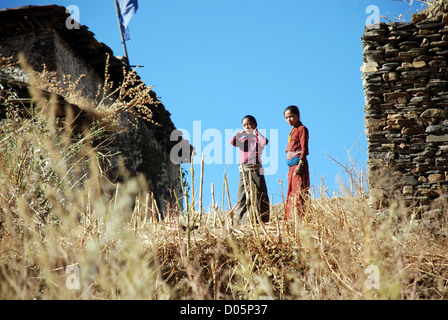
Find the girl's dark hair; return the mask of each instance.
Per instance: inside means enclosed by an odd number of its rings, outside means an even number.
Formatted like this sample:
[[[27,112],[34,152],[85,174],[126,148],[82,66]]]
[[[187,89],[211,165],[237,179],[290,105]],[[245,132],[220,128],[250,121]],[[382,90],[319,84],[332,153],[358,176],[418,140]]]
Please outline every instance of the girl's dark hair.
[[[247,119],[254,123],[255,125],[256,126],[257,126],[257,122],[255,118],[256,117],[254,117],[251,115],[245,115],[247,116],[243,117],[242,121],[245,119]]]
[[[291,105],[287,107],[284,111],[284,113],[289,110],[291,112],[299,116],[300,118],[300,112],[298,107],[294,105]]]

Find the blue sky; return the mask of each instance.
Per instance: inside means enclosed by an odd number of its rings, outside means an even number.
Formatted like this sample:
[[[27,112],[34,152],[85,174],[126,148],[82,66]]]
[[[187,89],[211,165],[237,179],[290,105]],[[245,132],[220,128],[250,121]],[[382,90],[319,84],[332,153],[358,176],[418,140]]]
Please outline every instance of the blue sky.
[[[238,165],[234,159],[232,164],[225,164],[226,140],[225,129],[241,129],[241,120],[247,113],[255,116],[261,129],[265,129],[271,144],[266,150],[267,164],[274,172],[266,176],[268,191],[276,204],[282,201],[282,192],[278,179],[283,180],[283,192],[286,193],[287,171],[284,152],[290,128],[283,118],[283,110],[289,105],[294,104],[300,107],[302,121],[310,131],[309,156],[311,183],[314,190],[319,190],[324,182],[330,195],[341,190],[341,184],[346,178],[341,169],[329,156],[344,164],[348,159],[347,149],[361,168],[366,169],[367,147],[363,115],[364,97],[361,77],[362,53],[361,37],[366,23],[374,12],[365,10],[371,5],[376,6],[380,14],[392,20],[402,12],[405,21],[410,21],[410,14],[422,9],[422,3],[417,1],[367,0],[139,0],[139,10],[130,22],[130,41],[126,43],[131,65],[144,65],[137,71],[147,85],[151,85],[169,111],[176,127],[187,131],[198,143],[194,147],[207,151],[222,144],[222,160],[206,165],[204,171],[204,208],[211,204],[210,185],[214,184],[216,202],[222,207],[223,174],[225,170],[229,183],[232,205],[236,203],[236,192],[238,180]],[[89,27],[97,39],[110,47],[118,57],[123,52],[113,0],[58,0],[50,1],[0,0],[0,8],[42,4],[75,5],[79,8],[79,22]],[[193,137],[193,124],[200,122],[201,132]],[[200,165],[196,164],[195,186],[199,186]],[[219,158],[215,153],[210,153],[210,161]],[[207,142],[207,132],[212,134],[212,139]]]

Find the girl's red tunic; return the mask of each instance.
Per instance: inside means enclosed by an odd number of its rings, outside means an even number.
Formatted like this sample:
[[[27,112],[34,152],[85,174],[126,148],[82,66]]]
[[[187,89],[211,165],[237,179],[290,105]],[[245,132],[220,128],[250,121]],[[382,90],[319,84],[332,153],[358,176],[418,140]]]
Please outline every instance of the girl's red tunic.
[[[308,147],[309,133],[307,128],[301,123],[300,123],[291,130],[288,143],[286,147],[286,152],[296,152],[300,151],[300,160],[305,162],[303,175],[294,174],[297,167],[297,165],[289,167],[288,176],[287,198],[286,203],[286,211],[284,219],[287,220],[293,217],[295,208],[297,208],[297,213],[302,216],[304,212],[304,204],[309,191],[310,186],[309,167],[306,158],[309,153]]]

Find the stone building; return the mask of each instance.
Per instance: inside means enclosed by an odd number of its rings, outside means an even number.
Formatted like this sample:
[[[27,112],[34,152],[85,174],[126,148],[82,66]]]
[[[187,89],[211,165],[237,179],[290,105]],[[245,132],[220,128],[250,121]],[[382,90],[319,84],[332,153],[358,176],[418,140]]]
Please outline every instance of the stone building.
[[[108,80],[116,87],[123,83],[124,69],[130,71],[123,61],[115,56],[108,46],[96,40],[93,33],[84,25],[74,28],[68,28],[67,23],[71,18],[65,7],[53,5],[45,6],[29,6],[0,10],[0,56],[11,57],[17,61],[19,53],[23,53],[27,61],[36,72],[47,72],[58,86],[64,86],[64,75],[70,75],[72,80],[79,79],[79,91],[83,97],[92,101],[95,97],[99,86],[105,84],[105,69],[108,64]],[[105,168],[115,180],[119,179],[118,168],[119,156],[123,159],[126,168],[131,175],[143,174],[146,178],[149,188],[153,193],[160,209],[165,208],[166,204],[172,201],[172,190],[181,195],[180,164],[170,161],[170,150],[179,141],[170,141],[170,134],[176,129],[170,118],[170,114],[152,90],[148,90],[151,100],[136,108],[137,113],[119,112],[122,122],[130,120],[138,126],[128,126],[124,132],[116,132],[109,146],[112,152],[119,155],[110,159],[110,168]],[[18,88],[22,95],[27,95],[27,90],[22,90],[28,86],[28,75],[16,65],[0,70],[0,80]],[[139,117],[138,112],[144,107],[151,112],[151,119]],[[72,103],[72,107],[77,109],[84,119],[90,116],[81,105],[77,106]],[[137,76],[134,85],[144,85],[142,80]],[[58,98],[63,100],[68,98],[63,95]],[[182,140],[190,147],[189,142]]]
[[[367,26],[362,37],[364,63],[362,67],[365,98],[365,121],[368,144],[368,172],[371,189],[371,204],[377,208],[388,205],[391,199],[398,199],[407,205],[417,205],[426,210],[432,209],[436,203],[446,203],[448,191],[448,16],[447,4],[444,4],[418,14],[414,14],[411,23],[385,23]]]

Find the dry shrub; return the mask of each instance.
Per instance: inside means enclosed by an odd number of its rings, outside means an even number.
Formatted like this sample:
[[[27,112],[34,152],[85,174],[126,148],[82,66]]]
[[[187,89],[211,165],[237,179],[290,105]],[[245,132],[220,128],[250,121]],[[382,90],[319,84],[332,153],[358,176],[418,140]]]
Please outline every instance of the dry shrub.
[[[130,70],[123,66],[123,80],[119,83],[114,83],[109,73],[109,54],[107,54],[105,65],[104,82],[98,86],[95,96],[89,99],[84,91],[84,87],[82,84],[87,75],[82,74],[76,79],[72,79],[71,74],[63,75],[62,79],[59,79],[55,72],[48,71],[44,63],[41,72],[35,72],[22,54],[19,54],[18,61],[14,61],[10,58],[4,62],[16,64],[20,63],[21,68],[25,71],[28,76],[28,81],[32,88],[47,91],[62,96],[67,102],[78,106],[87,113],[94,119],[101,121],[102,126],[112,131],[125,130],[130,125],[135,126],[139,125],[137,119],[141,119],[157,126],[161,125],[153,119],[154,114],[153,109],[158,107],[161,102],[157,99],[152,91],[152,86],[146,86],[144,82],[140,79],[135,70]],[[36,91],[34,94],[39,95]]]
[[[172,207],[174,214],[166,214],[163,221],[141,177],[130,178],[122,183],[113,185],[106,180],[99,168],[100,154],[91,141],[102,132],[100,127],[87,129],[79,137],[73,137],[69,121],[62,127],[46,112],[52,109],[51,103],[40,98],[25,118],[19,112],[25,107],[16,101],[11,90],[2,86],[1,92],[6,114],[0,125],[0,299],[318,299],[448,299],[448,252],[445,234],[432,232],[412,213],[419,208],[405,208],[391,203],[387,215],[380,215],[369,207],[363,177],[356,176],[364,171],[347,164],[342,167],[349,175],[350,186],[344,187],[342,195],[328,196],[324,182],[308,199],[304,215],[288,221],[283,221],[284,203],[272,205],[271,222],[233,225],[231,210],[220,210],[214,203],[208,212],[196,212],[198,193],[192,182],[189,194],[175,195],[177,203],[186,202],[185,210],[179,205]],[[379,273],[370,274],[371,267]],[[438,228],[446,229],[446,222]]]

